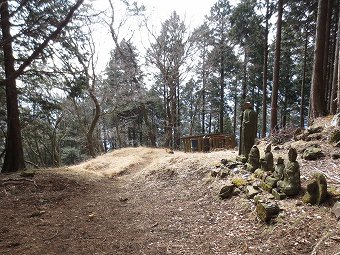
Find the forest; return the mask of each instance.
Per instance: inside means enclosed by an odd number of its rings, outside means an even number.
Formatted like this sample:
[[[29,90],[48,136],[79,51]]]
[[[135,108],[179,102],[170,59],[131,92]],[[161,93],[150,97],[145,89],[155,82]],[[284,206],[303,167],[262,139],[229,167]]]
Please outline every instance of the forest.
[[[182,149],[181,136],[214,133],[239,135],[240,118],[243,102],[251,101],[258,116],[258,137],[268,137],[279,132],[299,127],[304,128],[315,118],[340,113],[340,71],[339,63],[340,29],[339,0],[305,0],[295,1],[273,0],[241,0],[236,3],[226,0],[217,0],[199,26],[190,28],[185,19],[174,12],[167,19],[162,21],[159,30],[155,31],[149,22],[146,8],[141,2],[107,0],[109,7],[104,11],[95,10],[89,2],[82,0],[65,1],[25,0],[12,1],[0,0],[1,21],[0,144],[0,162],[3,172],[11,172],[33,167],[42,168],[74,164],[117,148],[132,146],[144,146]],[[110,59],[104,71],[97,71],[98,54],[93,31],[99,26],[105,27],[110,35]],[[143,28],[148,32],[149,43],[143,51],[137,47],[138,42],[132,34],[121,36],[125,25],[132,20],[136,25],[135,30]],[[117,13],[117,5],[124,5],[124,17],[119,19]]]

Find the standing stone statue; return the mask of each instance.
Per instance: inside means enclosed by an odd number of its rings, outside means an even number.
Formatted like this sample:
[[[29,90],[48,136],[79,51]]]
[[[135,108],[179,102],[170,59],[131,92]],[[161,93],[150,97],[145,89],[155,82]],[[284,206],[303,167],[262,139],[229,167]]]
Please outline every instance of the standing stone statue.
[[[240,140],[239,155],[245,156],[248,160],[248,156],[250,151],[252,147],[255,143],[255,141],[257,130],[257,115],[252,106],[250,102],[246,102],[243,107],[244,109],[241,129]]]
[[[296,160],[297,156],[297,152],[295,148],[290,148],[288,154],[289,162],[288,162],[284,171],[284,177],[283,181],[279,181],[277,184],[279,190],[284,193],[288,196],[293,196],[299,193],[301,189],[300,173],[299,164]]]

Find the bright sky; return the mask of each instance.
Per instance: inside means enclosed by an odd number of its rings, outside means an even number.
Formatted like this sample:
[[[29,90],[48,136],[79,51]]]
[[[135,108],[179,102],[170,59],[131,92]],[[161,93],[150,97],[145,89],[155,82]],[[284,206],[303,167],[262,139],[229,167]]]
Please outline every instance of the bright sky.
[[[203,23],[204,16],[209,14],[211,8],[218,0],[146,0],[136,0],[138,4],[143,4],[146,8],[146,12],[150,17],[151,24],[155,30],[154,32],[159,33],[161,22],[169,18],[174,9],[185,22],[190,30],[191,30]],[[108,30],[96,31],[101,35],[97,36],[100,40],[98,49],[100,49],[99,53],[98,68],[99,70],[103,70],[106,64],[109,60],[109,53],[112,48],[114,48],[112,39],[109,34]],[[106,9],[108,5],[108,0],[88,0],[94,3],[95,9]],[[142,39],[144,45],[140,47],[148,47],[145,44],[146,39]],[[135,36],[144,36],[137,32],[135,32]],[[115,15],[119,16],[119,10],[118,8]],[[113,0],[114,4],[120,1],[118,0]],[[131,0],[132,3],[135,0]],[[233,0],[230,1],[232,4]]]

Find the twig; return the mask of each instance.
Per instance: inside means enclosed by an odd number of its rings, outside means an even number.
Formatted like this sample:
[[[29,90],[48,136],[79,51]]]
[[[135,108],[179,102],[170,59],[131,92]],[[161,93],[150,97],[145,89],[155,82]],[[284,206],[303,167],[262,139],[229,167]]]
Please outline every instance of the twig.
[[[10,185],[17,184],[23,184],[25,182],[29,182],[33,184],[37,189],[38,187],[35,181],[35,180],[25,178],[21,178],[19,179],[4,179],[0,181],[0,186]]]
[[[317,250],[319,245],[327,239],[332,233],[333,232],[329,232],[327,233],[323,236],[322,237],[316,244],[314,247],[312,252],[311,255],[317,255]]]

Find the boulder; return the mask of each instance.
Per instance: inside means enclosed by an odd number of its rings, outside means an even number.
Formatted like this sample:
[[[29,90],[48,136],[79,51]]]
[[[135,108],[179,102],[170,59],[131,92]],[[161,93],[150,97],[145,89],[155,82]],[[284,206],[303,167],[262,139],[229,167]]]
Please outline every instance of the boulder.
[[[256,212],[259,219],[266,223],[270,221],[271,219],[279,214],[280,209],[277,203],[265,201],[266,202],[258,202],[256,206]]]
[[[272,194],[276,200],[282,200],[286,198],[286,194],[279,191],[279,190],[275,188],[273,189],[272,190]]]
[[[264,181],[268,186],[270,189],[269,191],[268,189],[269,192],[274,188],[276,187],[278,180],[276,178],[269,176],[268,175]]]
[[[223,178],[221,179],[228,177],[230,174],[230,170],[226,168],[222,168],[222,170],[220,172],[220,178]]]
[[[326,200],[326,199],[328,195],[327,188],[327,182],[325,176],[321,173],[317,173],[315,174],[314,174],[312,179],[307,183],[306,192],[302,199],[304,203],[308,203],[314,205],[319,205]]]
[[[310,141],[321,140],[323,136],[322,137],[322,133],[314,133],[316,134],[311,134],[307,136],[305,140],[308,141]]]
[[[219,175],[220,171],[219,169],[214,168],[210,170],[210,173],[211,177],[217,177]]]
[[[217,187],[218,198],[219,197],[221,199],[226,199],[232,197],[232,196],[234,192],[235,187],[231,182],[227,181],[227,182],[220,183]]]
[[[259,194],[260,192],[260,190],[251,185],[247,185],[249,186],[246,186],[245,190],[246,194],[246,197],[250,199]]]
[[[334,130],[330,133],[329,140],[330,143],[335,144],[340,141],[340,131],[339,129],[335,129],[337,130]]]
[[[323,130],[323,126],[313,126],[315,125],[308,127],[306,131],[307,131],[308,135],[309,134],[321,133]]]
[[[316,160],[322,157],[324,157],[324,155],[320,148],[312,147],[308,147],[308,149],[307,147],[303,153],[302,158],[306,160]]]
[[[256,169],[254,172],[254,176],[257,178],[262,179],[264,175],[264,171],[260,169]]]

